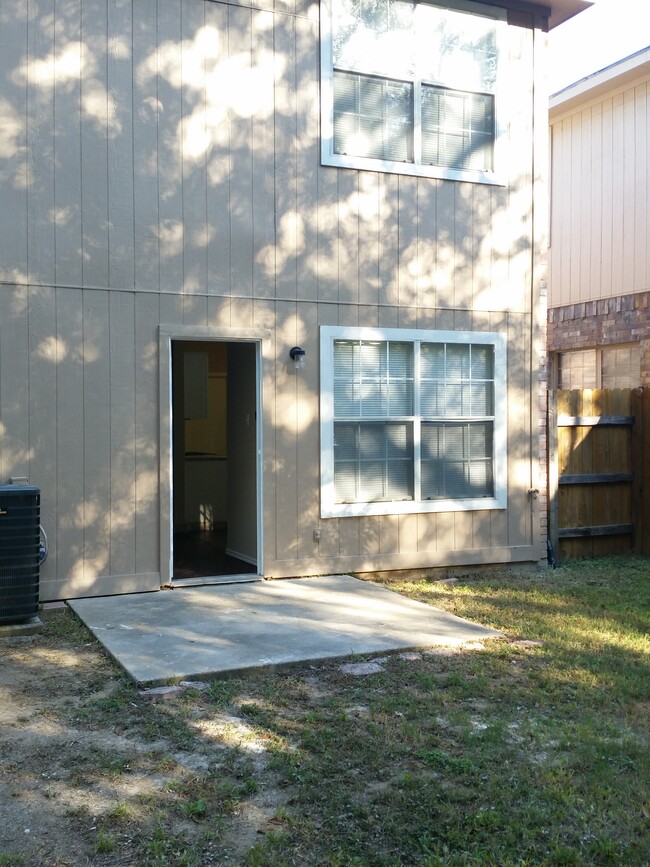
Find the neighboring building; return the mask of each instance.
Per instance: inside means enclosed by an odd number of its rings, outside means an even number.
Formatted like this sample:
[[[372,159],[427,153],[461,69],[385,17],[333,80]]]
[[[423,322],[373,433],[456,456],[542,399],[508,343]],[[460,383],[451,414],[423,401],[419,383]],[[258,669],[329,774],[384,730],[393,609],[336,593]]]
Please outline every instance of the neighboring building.
[[[0,475],[3,482],[22,477],[42,489],[42,519],[51,549],[40,578],[43,600],[153,590],[169,582],[242,573],[267,577],[537,561],[545,554],[545,508],[533,493],[540,485],[539,376],[541,259],[546,247],[547,104],[543,85],[547,29],[591,4],[576,0],[429,3],[266,2],[251,5],[203,0],[16,0],[2,7],[0,182],[3,207],[0,237]],[[296,370],[289,351],[297,346],[306,352],[305,369]]]
[[[650,118],[650,46],[568,87],[551,98],[550,115],[552,158],[548,333],[548,347],[553,365],[551,384],[561,388],[605,388],[650,386]]]

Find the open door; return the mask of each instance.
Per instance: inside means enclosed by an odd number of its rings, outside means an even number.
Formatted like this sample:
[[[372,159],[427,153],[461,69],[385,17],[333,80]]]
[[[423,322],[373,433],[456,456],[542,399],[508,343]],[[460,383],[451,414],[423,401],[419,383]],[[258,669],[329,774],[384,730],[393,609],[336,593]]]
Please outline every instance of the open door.
[[[172,582],[229,582],[259,577],[259,564],[258,434],[258,345],[252,342],[172,340],[172,534]]]

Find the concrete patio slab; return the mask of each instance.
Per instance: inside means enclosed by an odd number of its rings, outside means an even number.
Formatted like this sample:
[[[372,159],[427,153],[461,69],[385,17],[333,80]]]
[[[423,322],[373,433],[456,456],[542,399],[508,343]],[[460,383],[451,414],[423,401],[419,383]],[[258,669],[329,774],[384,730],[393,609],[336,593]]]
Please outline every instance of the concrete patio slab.
[[[70,600],[69,605],[116,660],[138,684],[152,684],[171,679],[226,675],[269,666],[277,666],[363,654],[444,645],[455,645],[500,636],[500,633],[368,582],[345,575],[327,576],[188,588],[132,595]]]

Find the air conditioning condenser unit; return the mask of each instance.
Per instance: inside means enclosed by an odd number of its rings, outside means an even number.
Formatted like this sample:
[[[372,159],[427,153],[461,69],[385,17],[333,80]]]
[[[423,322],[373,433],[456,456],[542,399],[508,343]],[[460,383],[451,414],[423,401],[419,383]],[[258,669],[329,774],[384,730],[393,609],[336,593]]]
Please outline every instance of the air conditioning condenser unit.
[[[39,599],[40,527],[40,488],[28,485],[0,485],[0,623],[14,623],[27,620],[37,615]]]

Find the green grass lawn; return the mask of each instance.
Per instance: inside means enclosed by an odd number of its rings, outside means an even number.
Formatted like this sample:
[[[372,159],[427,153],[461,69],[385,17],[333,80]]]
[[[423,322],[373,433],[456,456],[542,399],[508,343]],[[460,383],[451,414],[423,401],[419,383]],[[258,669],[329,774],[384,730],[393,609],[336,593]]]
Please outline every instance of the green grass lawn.
[[[475,574],[456,583],[390,582],[392,589],[504,631],[509,641],[490,642],[485,650],[411,660],[390,659],[383,674],[353,680],[332,670],[326,675],[327,697],[319,702],[309,701],[288,683],[273,700],[251,701],[248,712],[260,726],[292,740],[297,750],[278,755],[278,768],[295,789],[287,814],[287,832],[280,838],[258,846],[252,864],[291,864],[298,853],[303,863],[403,865],[420,864],[650,864],[650,561],[642,558],[576,563],[540,574]],[[512,647],[519,638],[540,644]]]
[[[381,672],[357,678],[333,662],[213,683],[207,692],[189,691],[170,701],[151,706],[111,665],[112,692],[73,710],[78,724],[152,739],[156,750],[146,757],[147,773],[166,775],[164,794],[120,800],[96,818],[96,864],[154,864],[329,865],[650,865],[650,560],[630,557],[568,564],[555,571],[478,573],[450,582],[389,582],[390,588],[502,631],[506,639],[487,642],[483,649],[387,656]],[[231,844],[238,823],[252,804],[275,804],[243,848]],[[106,760],[91,756],[93,773],[103,779],[135,770],[140,757]],[[174,760],[175,750],[206,752],[209,763],[191,775]],[[68,626],[64,638],[72,644],[88,642],[86,631]]]

